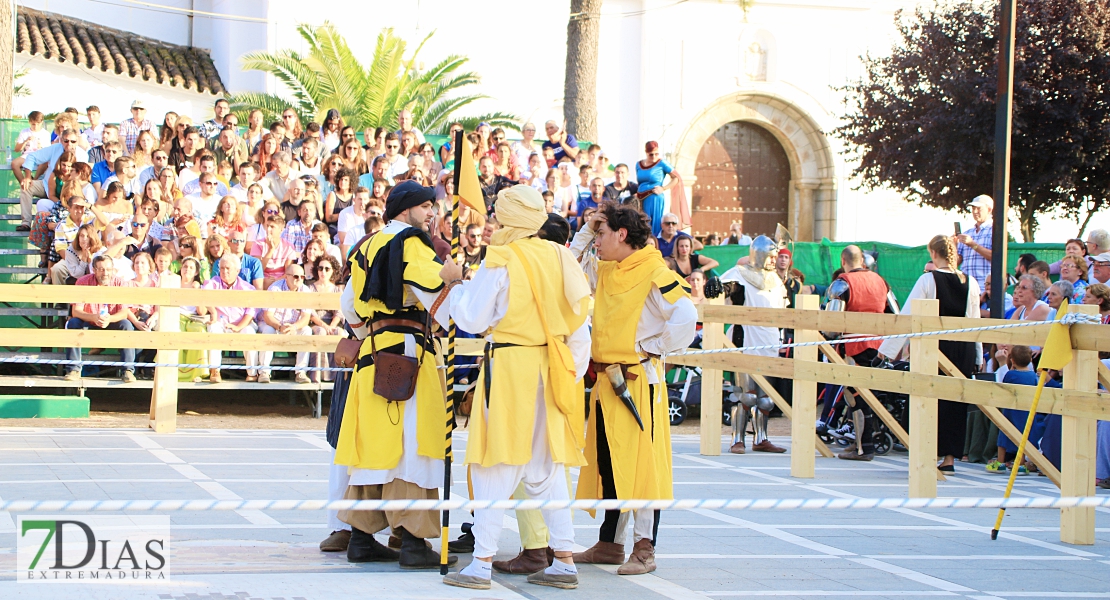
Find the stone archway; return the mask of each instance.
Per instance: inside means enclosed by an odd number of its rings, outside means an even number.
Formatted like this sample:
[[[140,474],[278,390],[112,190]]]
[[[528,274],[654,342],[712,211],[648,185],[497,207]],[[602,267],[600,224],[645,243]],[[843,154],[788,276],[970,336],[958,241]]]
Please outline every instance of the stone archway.
[[[753,91],[734,94],[717,100],[692,119],[675,146],[674,167],[681,174],[689,198],[693,197],[699,155],[705,144],[721,127],[734,122],[748,122],[759,126],[779,141],[790,165],[790,177],[786,225],[797,241],[814,241],[826,237],[835,239],[837,193],[835,167],[831,149],[824,133],[813,119],[795,104],[773,93]]]

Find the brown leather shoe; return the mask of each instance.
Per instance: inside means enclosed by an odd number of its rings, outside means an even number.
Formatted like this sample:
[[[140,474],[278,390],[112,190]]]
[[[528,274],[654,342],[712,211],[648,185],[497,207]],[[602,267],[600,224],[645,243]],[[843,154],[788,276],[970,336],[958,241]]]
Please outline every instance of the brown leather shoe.
[[[595,545],[583,552],[573,554],[572,558],[575,563],[590,564],[605,564],[622,565],[625,561],[624,545],[622,544],[603,542],[598,541]]]
[[[493,570],[501,573],[514,574],[531,574],[546,569],[550,564],[547,559],[549,548],[538,548],[536,549],[524,549],[513,559],[506,561],[493,561],[492,566]]]
[[[332,532],[325,540],[321,542],[319,547],[322,552],[346,552],[351,538],[351,530],[338,530]]]
[[[617,571],[618,575],[634,575],[650,573],[656,570],[656,565],[654,559],[654,548],[649,540],[645,538],[635,543],[633,551],[627,562],[620,566]]]
[[[769,439],[753,445],[752,450],[757,452],[778,453],[785,453],[786,449],[777,446],[771,443]]]
[[[858,454],[857,449],[848,449],[837,454],[838,459],[857,461],[872,461],[874,457],[874,454]]]
[[[735,454],[744,454],[746,450],[745,444],[742,440],[730,446],[730,453]]]

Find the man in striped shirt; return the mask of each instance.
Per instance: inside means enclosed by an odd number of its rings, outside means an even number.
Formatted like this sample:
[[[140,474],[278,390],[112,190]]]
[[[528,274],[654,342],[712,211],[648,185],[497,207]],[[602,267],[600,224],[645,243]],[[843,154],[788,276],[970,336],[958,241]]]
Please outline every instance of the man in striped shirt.
[[[975,223],[973,228],[955,236],[958,247],[958,253],[962,260],[960,268],[964,273],[975,278],[982,289],[991,270],[993,228],[992,223],[992,214],[994,202],[990,196],[980,195],[973,199],[969,206],[972,217]]]

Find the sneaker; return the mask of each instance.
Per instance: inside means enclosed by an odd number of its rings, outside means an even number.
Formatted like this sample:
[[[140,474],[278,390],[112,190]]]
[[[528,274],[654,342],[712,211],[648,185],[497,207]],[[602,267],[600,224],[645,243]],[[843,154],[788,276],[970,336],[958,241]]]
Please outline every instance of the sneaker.
[[[988,462],[985,468],[988,473],[1007,473],[1008,469],[1005,464],[995,459]]]
[[[828,435],[837,440],[854,441],[855,437],[851,430],[851,424],[846,424],[834,430],[828,430]]]
[[[297,372],[294,379],[295,383],[300,384],[306,384],[310,383],[308,376],[303,372]]]
[[[80,380],[80,370],[73,370],[66,373],[64,377],[65,381],[76,381]]]
[[[1018,476],[1025,476],[1029,474],[1029,472],[1026,466],[1022,465],[1021,465],[1017,467],[1017,471],[1016,472]]]
[[[270,374],[263,372],[258,375],[257,382],[261,384],[266,384],[270,383]]]
[[[135,383],[136,379],[134,372],[130,370],[126,370],[122,375],[121,379],[123,383]]]
[[[1103,489],[1110,489],[1110,478],[1105,478],[1095,484],[1100,488]]]

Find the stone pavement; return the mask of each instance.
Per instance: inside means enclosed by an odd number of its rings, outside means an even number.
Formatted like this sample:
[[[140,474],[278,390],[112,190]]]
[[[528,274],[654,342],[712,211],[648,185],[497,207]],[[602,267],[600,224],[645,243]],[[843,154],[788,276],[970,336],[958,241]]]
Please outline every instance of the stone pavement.
[[[662,516],[655,574],[621,578],[612,569],[581,565],[579,590],[564,591],[530,585],[520,576],[495,576],[493,590],[478,592],[443,586],[437,572],[399,572],[395,565],[349,565],[343,556],[319,553],[317,543],[327,535],[324,513],[307,511],[174,512],[172,516],[172,580],[147,584],[40,584],[15,582],[15,517],[0,511],[0,599],[98,599],[203,600],[207,599],[470,598],[529,599],[634,597],[638,600],[691,600],[743,598],[899,598],[950,597],[975,599],[1110,598],[1110,529],[1106,509],[1099,509],[1096,545],[1083,547],[1060,544],[1058,510],[1010,510],[999,541],[989,541],[994,510],[875,510],[861,511],[667,511]],[[159,436],[140,430],[104,430],[0,428],[0,499],[326,499],[328,448],[321,432],[189,430]],[[701,457],[696,436],[675,436],[675,493],[678,498],[761,498],[906,497],[906,455],[897,453],[866,464],[818,458],[815,480],[789,478],[789,454]],[[957,465],[957,474],[939,486],[939,496],[1001,497],[1006,477],[987,474],[980,465]],[[1017,496],[1056,496],[1056,488],[1044,478],[1031,476],[1018,479]],[[586,547],[596,541],[598,520],[575,511],[577,543]],[[503,557],[517,552],[516,523],[509,512],[501,543]],[[464,468],[456,467],[456,494],[466,494]],[[467,436],[456,434],[456,449],[460,456]],[[463,514],[452,514],[453,538]]]

